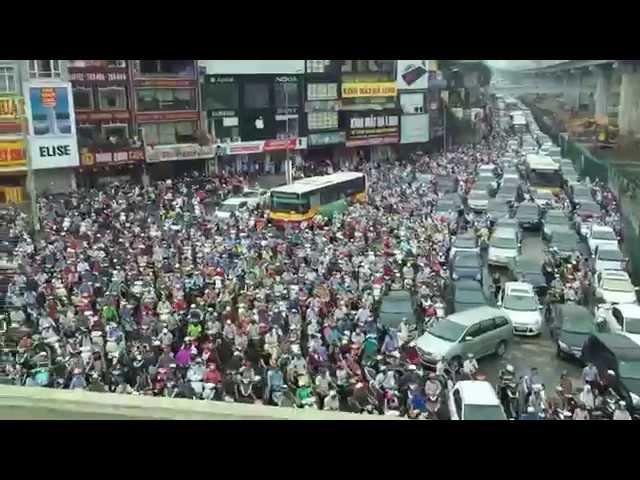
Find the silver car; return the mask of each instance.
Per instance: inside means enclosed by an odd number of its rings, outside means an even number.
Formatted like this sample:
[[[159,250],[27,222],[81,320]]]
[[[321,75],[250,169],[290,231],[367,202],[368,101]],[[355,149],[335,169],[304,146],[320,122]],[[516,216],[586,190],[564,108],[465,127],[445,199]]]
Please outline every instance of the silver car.
[[[479,307],[450,315],[439,321],[424,334],[416,340],[416,346],[423,362],[428,366],[434,367],[440,358],[444,358],[455,368],[461,367],[465,358],[472,352],[477,359],[494,353],[502,357],[506,351],[508,344],[513,339],[513,328],[511,322],[500,309],[489,307]]]

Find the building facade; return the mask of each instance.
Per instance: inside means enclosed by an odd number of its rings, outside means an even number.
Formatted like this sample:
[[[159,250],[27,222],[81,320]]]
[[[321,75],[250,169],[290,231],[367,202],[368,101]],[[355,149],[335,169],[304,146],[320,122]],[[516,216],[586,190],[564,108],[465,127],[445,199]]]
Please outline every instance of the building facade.
[[[257,175],[288,175],[290,171],[290,162],[300,158],[307,145],[304,110],[304,60],[277,61],[210,60],[199,62],[205,74],[202,90],[203,109],[206,113],[209,134],[215,138],[219,153],[217,165],[218,171],[251,173]]]
[[[27,152],[28,144],[26,119],[24,109],[24,98],[22,92],[23,76],[22,61],[10,60],[0,60],[0,203],[19,203],[25,200],[27,183]]]
[[[132,80],[133,121],[136,129],[140,129],[145,147],[146,169],[150,177],[155,179],[168,178],[187,172],[197,171],[203,174],[207,171],[207,163],[215,156],[215,149],[202,121],[199,82],[200,75],[197,60],[134,60],[129,62],[129,69]]]
[[[72,85],[80,163],[77,172],[77,185],[84,187],[94,187],[113,181],[140,181],[144,166],[145,156],[141,136],[136,127],[133,107],[132,82],[129,62],[125,60],[70,60],[69,65],[69,78]]]

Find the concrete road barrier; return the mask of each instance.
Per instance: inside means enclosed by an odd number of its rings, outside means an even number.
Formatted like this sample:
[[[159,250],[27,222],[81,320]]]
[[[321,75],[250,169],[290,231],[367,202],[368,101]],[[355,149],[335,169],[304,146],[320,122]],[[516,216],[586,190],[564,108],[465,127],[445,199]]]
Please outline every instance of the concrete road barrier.
[[[393,420],[397,418],[377,415],[361,415],[339,412],[325,412],[317,410],[270,407],[271,406],[167,398],[62,390],[33,387],[0,386],[0,419],[11,419],[14,411],[19,419],[98,419],[211,420]]]

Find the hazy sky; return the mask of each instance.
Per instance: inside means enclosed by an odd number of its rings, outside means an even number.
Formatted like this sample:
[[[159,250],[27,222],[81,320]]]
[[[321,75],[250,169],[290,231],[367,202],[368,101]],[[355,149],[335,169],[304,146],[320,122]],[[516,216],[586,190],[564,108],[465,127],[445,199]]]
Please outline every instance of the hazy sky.
[[[566,60],[487,60],[488,64],[496,68],[513,69],[533,68],[537,66],[541,67],[551,65]]]

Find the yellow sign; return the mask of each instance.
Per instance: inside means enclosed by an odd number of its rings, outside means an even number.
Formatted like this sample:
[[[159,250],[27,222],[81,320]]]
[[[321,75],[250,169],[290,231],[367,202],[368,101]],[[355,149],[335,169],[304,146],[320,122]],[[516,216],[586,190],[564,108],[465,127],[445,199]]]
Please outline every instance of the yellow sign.
[[[22,98],[15,96],[0,96],[0,119],[4,120],[9,119],[13,120],[23,115],[22,104]]]
[[[372,83],[366,82],[368,83],[346,83],[342,84],[342,98],[373,97],[395,97],[397,94],[397,88],[395,82],[384,82]]]
[[[17,141],[8,141],[0,142],[0,168],[5,167],[26,165],[26,158],[25,145],[24,141],[19,140]]]

